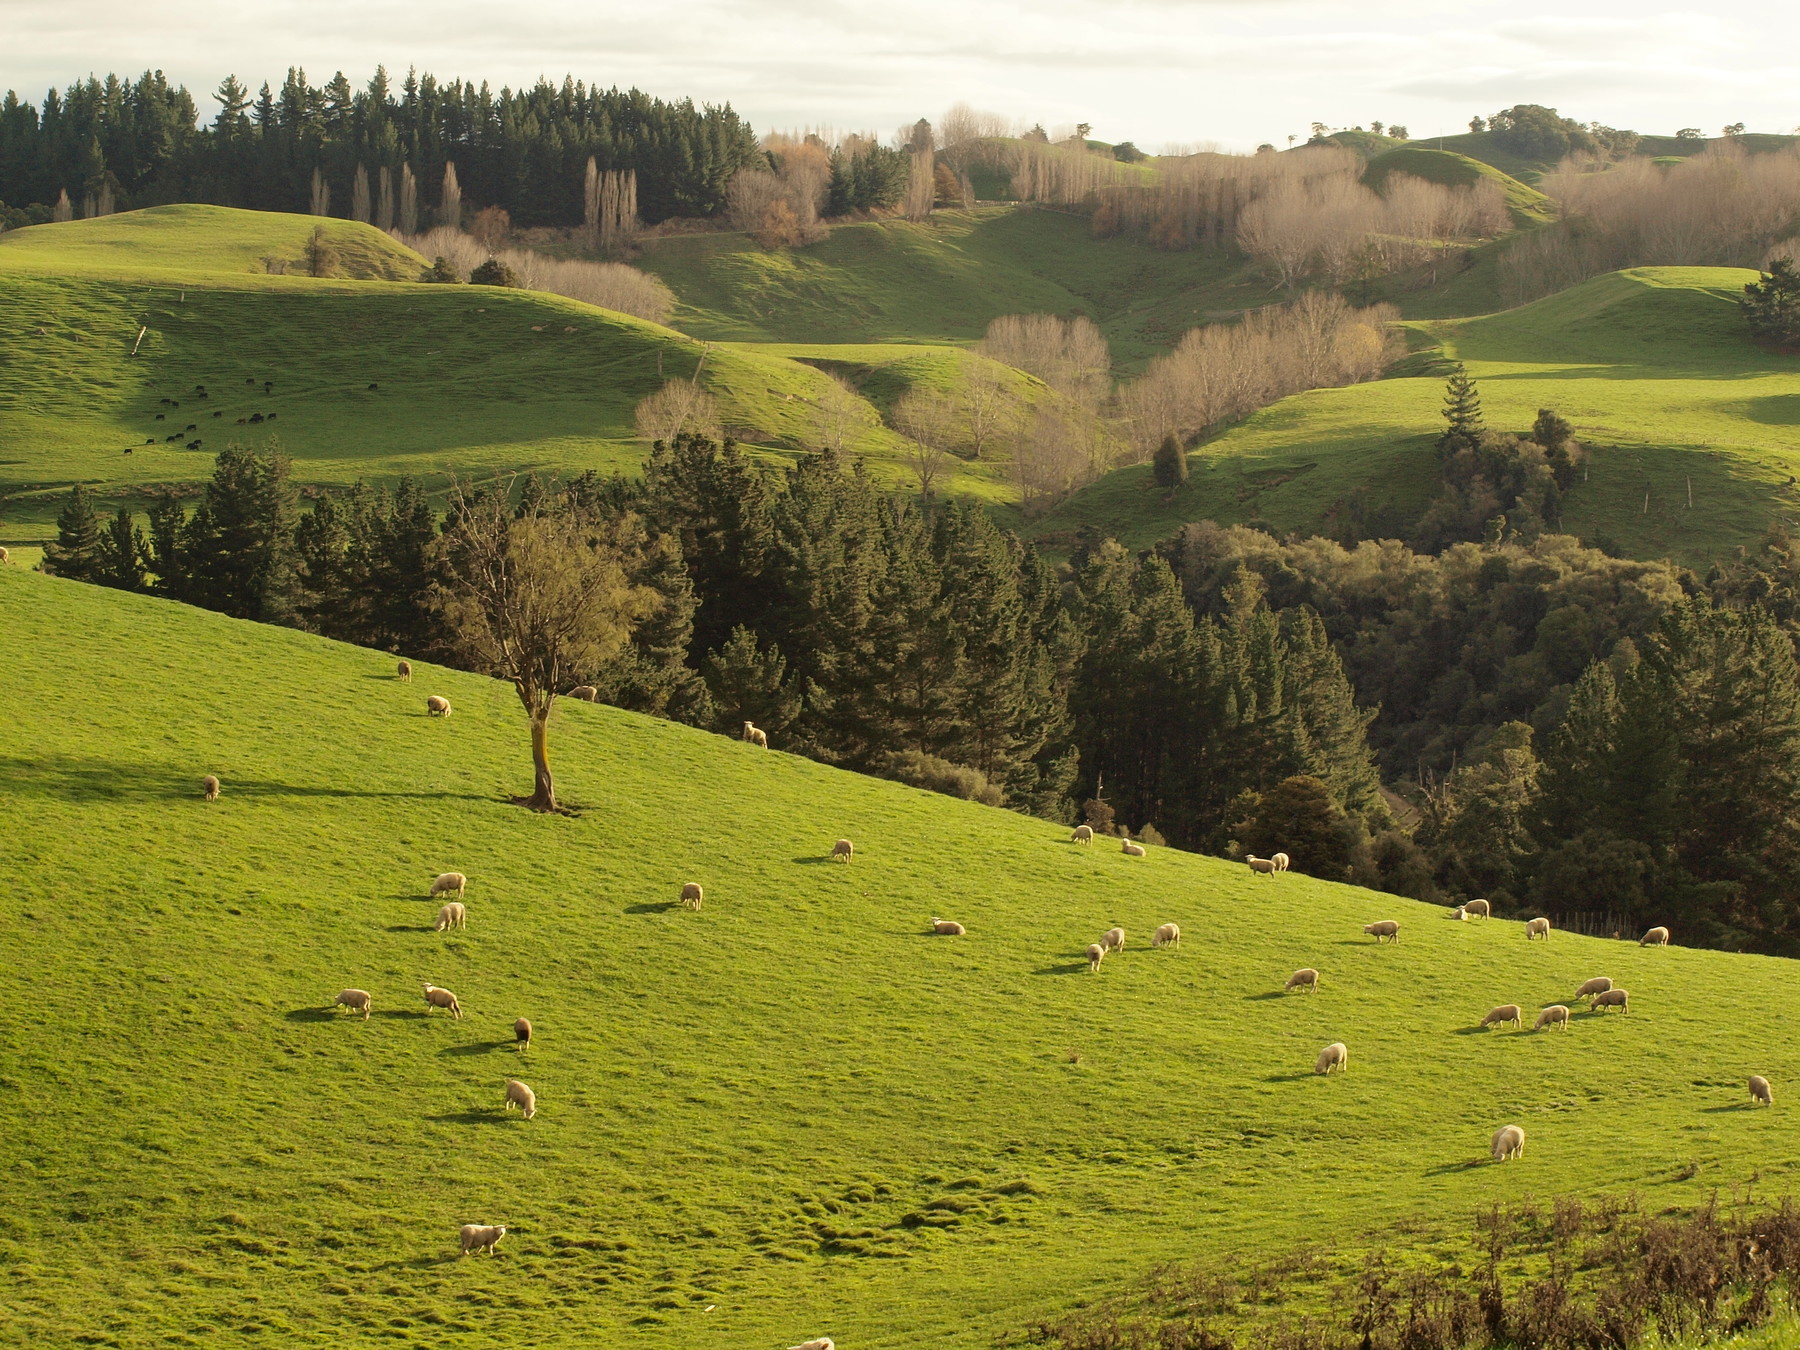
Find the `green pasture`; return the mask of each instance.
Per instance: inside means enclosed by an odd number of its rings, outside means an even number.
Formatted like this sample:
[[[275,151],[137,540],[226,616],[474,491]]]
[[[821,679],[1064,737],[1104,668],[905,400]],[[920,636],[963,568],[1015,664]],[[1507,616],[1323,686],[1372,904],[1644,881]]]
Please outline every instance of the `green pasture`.
[[[986,1346],[1037,1318],[1111,1293],[1161,1260],[1256,1260],[1307,1244],[1332,1253],[1461,1233],[1490,1200],[1635,1191],[1651,1207],[1690,1205],[1755,1177],[1760,1196],[1785,1194],[1799,1165],[1786,1112],[1748,1107],[1744,1079],[1763,1072],[1784,1104],[1800,1078],[1800,1048],[1780,1031],[1800,1005],[1786,961],[1568,936],[1527,943],[1517,921],[1460,924],[1409,900],[1154,848],[1146,859],[1069,843],[1067,828],[875,780],[665,722],[578,703],[558,709],[551,748],[574,817],[535,817],[508,802],[530,782],[525,724],[510,688],[420,663],[402,684],[388,655],[10,568],[0,569],[0,944],[14,978],[0,1009],[0,1275],[9,1344],[785,1347],[820,1334],[851,1350]],[[1577,1014],[1567,1034],[1474,1029],[1495,1003],[1550,1004],[1598,973],[1632,991],[1630,1015]],[[435,933],[428,882],[447,868],[469,875],[467,929]],[[466,1221],[509,1226],[496,1258],[457,1258],[455,1230]],[[1510,1121],[1529,1133],[1522,1162],[1487,1163],[1488,1135]],[[538,1093],[534,1121],[501,1111],[502,1083],[516,1074]],[[1091,976],[1082,950],[1116,922],[1129,945]],[[453,989],[465,1017],[425,1013],[423,981]],[[1324,973],[1317,995],[1282,995],[1286,975],[1307,964]],[[331,1011],[346,986],[374,994],[371,1020]],[[1320,1046],[1349,1045],[1347,1074],[1311,1073]],[[1185,930],[1179,949],[1150,950],[1148,933],[1168,920]],[[522,1014],[537,1028],[529,1055],[513,1052],[511,1025]],[[1362,924],[1400,920],[1401,942],[1376,946]],[[936,915],[966,923],[962,939],[927,935]],[[675,903],[688,880],[706,887],[700,913]],[[840,835],[857,845],[848,867],[825,860]],[[452,718],[424,715],[431,693],[451,699]],[[223,779],[220,801],[201,800],[205,773]]]

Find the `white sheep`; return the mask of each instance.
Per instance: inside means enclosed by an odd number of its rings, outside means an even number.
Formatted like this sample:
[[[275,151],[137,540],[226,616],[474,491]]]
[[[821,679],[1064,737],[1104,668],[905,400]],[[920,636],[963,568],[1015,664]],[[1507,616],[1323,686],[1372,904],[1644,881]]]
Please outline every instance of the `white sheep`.
[[[828,1337],[822,1337],[813,1339],[790,1348],[790,1350],[835,1350],[834,1342]]]
[[[1490,1152],[1494,1161],[1498,1162],[1516,1158],[1522,1158],[1525,1144],[1525,1133],[1521,1127],[1514,1125],[1507,1125],[1496,1131],[1492,1137],[1490,1144]]]
[[[454,1019],[461,1020],[462,1015],[458,1001],[451,991],[426,983],[424,987],[424,998],[429,1007],[444,1008],[451,1012]]]
[[[1528,921],[1525,926],[1525,935],[1528,940],[1539,938],[1547,939],[1550,933],[1551,927],[1550,920],[1546,917],[1538,917]]]
[[[1314,968],[1303,968],[1294,972],[1288,979],[1283,992],[1298,989],[1315,992],[1319,984],[1319,972]]]
[[[1071,842],[1078,844],[1092,844],[1094,834],[1091,826],[1083,824],[1075,828],[1071,837]]]
[[[1489,902],[1485,899],[1473,899],[1459,907],[1464,913],[1466,917],[1485,919],[1491,917],[1491,910]]]
[[[1629,1013],[1629,992],[1618,988],[1614,988],[1593,996],[1590,1006],[1591,1010],[1597,1011],[1602,1008],[1617,1007],[1624,1013]]]
[[[508,1230],[505,1225],[491,1226],[465,1224],[459,1230],[461,1253],[465,1256],[476,1250],[486,1251],[491,1257],[497,1244],[506,1234]]]
[[[1270,860],[1275,866],[1275,870],[1279,872],[1289,871],[1290,863],[1289,855],[1284,852],[1277,852],[1272,854]]]
[[[1148,856],[1145,847],[1126,838],[1122,843],[1122,853],[1128,856],[1139,857]]]
[[[1509,1004],[1495,1007],[1481,1019],[1480,1026],[1504,1025],[1509,1023],[1517,1027],[1522,1027],[1522,1012],[1519,1005]]]
[[[1181,931],[1178,924],[1171,922],[1159,926],[1153,935],[1152,948],[1158,948],[1164,946],[1179,946],[1181,938]]]
[[[598,702],[598,691],[596,686],[584,684],[576,686],[570,690],[568,696],[575,699],[592,703]]]
[[[1086,952],[1090,973],[1097,973],[1106,954],[1107,948],[1098,942],[1087,946]]]
[[[1669,944],[1670,933],[1667,927],[1658,925],[1651,928],[1645,932],[1639,943],[1640,947],[1651,945],[1665,946]]]
[[[460,902],[449,902],[441,907],[436,920],[435,930],[441,932],[453,927],[462,928],[466,926],[466,907]]]
[[[1328,1075],[1332,1070],[1347,1071],[1348,1054],[1346,1045],[1340,1042],[1326,1046],[1319,1054],[1315,1062],[1315,1074]]]
[[[743,740],[764,749],[768,748],[768,739],[766,733],[749,721],[745,721],[742,726],[742,736]]]
[[[840,860],[847,864],[852,860],[854,849],[853,843],[848,839],[839,839],[834,844],[830,855],[833,860]]]
[[[1752,1075],[1748,1081],[1748,1090],[1753,1101],[1772,1106],[1772,1091],[1768,1080],[1760,1075]]]
[[[368,992],[358,989],[346,989],[341,992],[334,1001],[334,1007],[341,1006],[353,1012],[360,1011],[364,1021],[369,1019],[372,1007],[372,998]]]
[[[220,781],[216,776],[209,774],[202,778],[203,795],[204,801],[211,802],[218,800],[220,790]]]
[[[431,884],[429,898],[435,898],[441,894],[453,894],[461,899],[465,892],[467,877],[459,872],[446,872],[437,876]]]
[[[531,1120],[536,1112],[535,1095],[532,1089],[521,1081],[508,1078],[506,1082],[503,1106],[504,1111],[515,1105],[520,1106],[524,1119]]]
[[[522,1016],[514,1022],[515,1041],[518,1052],[522,1053],[528,1050],[532,1039],[532,1025],[528,1019]]]
[[[933,932],[938,935],[953,936],[960,936],[966,933],[964,925],[959,922],[934,917],[931,921]]]
[[[1378,944],[1389,940],[1398,942],[1399,926],[1398,921],[1386,920],[1374,922],[1366,925],[1363,930],[1367,935],[1376,936]]]
[[[403,682],[410,682],[412,671],[411,663],[407,660],[402,659],[397,662],[397,678]]]
[[[1608,977],[1594,977],[1584,982],[1577,990],[1574,997],[1577,999],[1593,997],[1611,990],[1614,982]]]
[[[1567,1032],[1570,1021],[1570,1011],[1567,1006],[1558,1004],[1545,1007],[1534,1024],[1534,1031],[1540,1031],[1550,1027],[1559,1027]]]
[[[1125,930],[1119,926],[1115,926],[1106,931],[1102,936],[1101,943],[1108,951],[1123,951],[1126,940]]]
[[[10,563],[10,553],[4,546],[0,546],[0,565],[5,565]]]
[[[1272,879],[1278,869],[1273,860],[1247,856],[1245,860],[1252,873],[1268,876]]]
[[[452,712],[451,705],[447,699],[438,695],[428,696],[427,702],[428,716],[449,718]]]
[[[703,888],[699,882],[688,882],[683,885],[680,895],[680,903],[685,907],[691,908],[697,912],[702,909],[703,897]]]

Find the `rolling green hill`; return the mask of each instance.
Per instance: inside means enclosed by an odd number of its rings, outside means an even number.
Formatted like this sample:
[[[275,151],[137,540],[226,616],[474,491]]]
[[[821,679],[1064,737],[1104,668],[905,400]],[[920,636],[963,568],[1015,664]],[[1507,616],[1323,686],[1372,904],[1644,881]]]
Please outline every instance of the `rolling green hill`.
[[[551,742],[573,818],[532,816],[507,802],[530,773],[517,699],[500,683],[425,666],[401,684],[389,656],[6,567],[0,570],[0,937],[16,979],[0,1010],[0,1268],[7,1278],[8,1339],[45,1345],[315,1344],[783,1346],[822,1333],[859,1350],[980,1345],[1172,1258],[1259,1258],[1306,1244],[1332,1253],[1462,1231],[1473,1208],[1495,1198],[1636,1190],[1655,1206],[1690,1204],[1756,1174],[1761,1195],[1781,1195],[1799,1167],[1783,1116],[1743,1106],[1745,1076],[1760,1071],[1783,1093],[1800,1073],[1800,1047],[1771,1032],[1796,1004],[1786,961],[1571,937],[1526,943],[1517,922],[1448,923],[1441,908],[1159,849],[1143,860],[1069,844],[1066,829],[598,706],[564,706]],[[1494,1003],[1549,1004],[1600,972],[1632,991],[1629,1016],[1578,1014],[1566,1035],[1471,1030]],[[467,929],[434,933],[428,880],[447,868],[469,875]],[[467,1221],[509,1225],[497,1259],[457,1260],[454,1230]],[[1506,1121],[1528,1129],[1526,1161],[1483,1164],[1488,1133]],[[1130,945],[1090,976],[1082,949],[1116,922]],[[537,1091],[534,1121],[499,1109],[508,1075]],[[1315,1078],[1314,1054],[1334,1039],[1350,1045],[1348,1074]],[[425,1014],[423,980],[455,990],[465,1017]],[[1324,972],[1319,994],[1283,997],[1282,980],[1302,964]],[[375,995],[367,1022],[329,1006],[350,985]],[[1171,919],[1185,930],[1180,948],[1150,950],[1145,935]],[[1378,947],[1360,925],[1397,917],[1404,941]],[[537,1029],[529,1055],[512,1052],[511,1024],[525,1014]],[[965,938],[926,936],[934,914],[963,921]],[[701,913],[675,903],[686,880],[707,888]],[[824,858],[840,834],[858,846],[849,867]],[[451,698],[453,718],[425,717],[429,693]],[[218,803],[200,799],[203,773],[224,779]]]
[[[1745,335],[1734,301],[1754,273],[1738,269],[1646,268],[1610,274],[1517,309],[1481,318],[1415,323],[1419,341],[1439,347],[1425,374],[1297,395],[1264,409],[1203,445],[1193,456],[1191,480],[1172,495],[1154,488],[1147,466],[1117,470],[1035,525],[1038,536],[1056,538],[1084,525],[1097,526],[1132,544],[1147,545],[1187,520],[1264,521],[1277,530],[1316,532],[1333,506],[1359,492],[1410,521],[1435,492],[1434,451],[1445,361],[1459,358],[1479,382],[1488,427],[1524,430],[1545,406],[1571,420],[1589,453],[1587,476],[1567,497],[1565,527],[1589,539],[1608,538],[1629,557],[1669,556],[1697,566],[1757,540],[1775,516],[1791,516],[1800,504],[1790,480],[1800,472],[1800,361],[1753,346]]]
[[[1364,172],[1363,181],[1378,190],[1391,174],[1398,172],[1426,181],[1454,187],[1469,186],[1484,180],[1496,183],[1503,191],[1515,228],[1527,228],[1553,219],[1555,212],[1550,199],[1536,189],[1518,181],[1490,165],[1462,154],[1409,143],[1373,157]]]

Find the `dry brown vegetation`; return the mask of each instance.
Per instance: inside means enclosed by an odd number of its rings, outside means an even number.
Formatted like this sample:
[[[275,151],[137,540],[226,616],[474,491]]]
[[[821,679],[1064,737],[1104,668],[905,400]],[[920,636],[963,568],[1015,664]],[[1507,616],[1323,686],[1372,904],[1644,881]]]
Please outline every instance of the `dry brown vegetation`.
[[[1111,391],[1110,354],[1106,341],[1094,323],[1083,315],[1065,320],[1051,314],[1001,316],[991,322],[977,350],[980,355],[1027,372],[1085,408],[1096,409]]]
[[[395,231],[393,237],[425,258],[445,257],[465,276],[491,257],[507,265],[518,278],[520,287],[555,294],[659,323],[666,321],[674,307],[675,297],[660,279],[621,263],[558,259],[527,249],[500,247],[490,248],[460,230],[441,225],[419,236]]]
[[[678,434],[686,434],[718,439],[723,435],[717,400],[696,379],[691,380],[672,380],[637,404],[635,410],[635,423],[639,437],[647,442],[672,442]]]

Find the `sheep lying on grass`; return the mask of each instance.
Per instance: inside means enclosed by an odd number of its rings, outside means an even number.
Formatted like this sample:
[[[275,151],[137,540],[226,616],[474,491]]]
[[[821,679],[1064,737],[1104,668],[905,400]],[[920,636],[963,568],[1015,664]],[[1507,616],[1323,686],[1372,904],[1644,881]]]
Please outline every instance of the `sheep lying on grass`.
[[[220,790],[220,781],[216,776],[209,774],[202,778],[203,796],[204,800],[211,802],[218,800]]]
[[[1550,933],[1551,927],[1550,920],[1545,917],[1538,917],[1528,921],[1525,926],[1525,935],[1528,940],[1539,938],[1547,939]]]
[[[768,739],[766,733],[749,721],[744,721],[742,728],[742,739],[761,748],[768,749]]]
[[[466,907],[460,902],[451,902],[442,906],[438,914],[435,926],[436,931],[442,932],[450,928],[462,928],[466,926]]]
[[[1139,857],[1144,857],[1148,854],[1145,847],[1128,839],[1122,841],[1122,853],[1128,856]]]
[[[1595,995],[1590,1005],[1591,1010],[1597,1011],[1603,1008],[1617,1007],[1623,1012],[1629,1013],[1629,996],[1626,990],[1614,988]]]
[[[1319,972],[1313,968],[1303,968],[1294,972],[1288,979],[1284,988],[1284,992],[1298,989],[1316,993],[1319,983]]]
[[[1377,937],[1378,944],[1389,940],[1397,942],[1399,926],[1397,921],[1387,920],[1370,923],[1364,927],[1365,934]]]
[[[953,936],[965,935],[966,929],[960,922],[945,920],[935,917],[931,921],[933,932],[938,935]]]
[[[1253,873],[1267,876],[1272,879],[1278,869],[1273,860],[1247,856],[1245,862]]]
[[[1523,1157],[1525,1134],[1521,1127],[1514,1125],[1507,1125],[1496,1131],[1492,1137],[1490,1145],[1490,1153],[1495,1162]]]
[[[451,991],[426,983],[424,987],[424,998],[429,1007],[444,1008],[450,1012],[455,1020],[461,1020],[460,1006],[455,996]]]
[[[1748,1081],[1748,1090],[1753,1101],[1766,1105],[1772,1106],[1772,1092],[1768,1080],[1760,1075],[1752,1075]]]
[[[1347,1046],[1343,1043],[1334,1043],[1325,1047],[1319,1054],[1315,1062],[1315,1074],[1328,1075],[1332,1070],[1347,1071]]]
[[[1076,827],[1071,837],[1071,842],[1078,844],[1091,844],[1094,836],[1091,826],[1084,824]]]
[[[574,699],[594,703],[598,701],[598,691],[595,686],[583,684],[570,689],[568,696]]]
[[[1584,982],[1577,990],[1574,997],[1578,999],[1595,997],[1612,989],[1613,983],[1609,977],[1594,977]]]
[[[504,1111],[516,1105],[521,1109],[524,1118],[529,1120],[534,1117],[536,1109],[534,1092],[525,1084],[518,1080],[508,1078],[506,1082],[503,1106]]]
[[[1125,931],[1122,927],[1116,926],[1106,931],[1102,936],[1101,943],[1108,951],[1120,951],[1124,949],[1126,938]]]
[[[429,894],[432,899],[441,894],[454,894],[460,899],[464,894],[466,886],[466,876],[459,872],[446,872],[437,876],[432,883]]]
[[[703,888],[699,882],[688,882],[683,885],[680,895],[680,903],[685,907],[698,911],[702,908],[703,898]]]
[[[515,1041],[518,1052],[523,1053],[529,1049],[532,1037],[532,1025],[526,1017],[519,1017],[514,1024]]]
[[[1097,973],[1108,948],[1099,943],[1094,943],[1087,947],[1086,952],[1090,973]]]
[[[341,1006],[353,1012],[360,1012],[364,1021],[369,1019],[372,1007],[372,998],[368,992],[358,989],[346,989],[341,992],[334,1001],[334,1007]]]
[[[853,843],[848,839],[839,839],[833,846],[830,857],[834,860],[840,860],[847,864],[851,861],[854,851]]]
[[[1569,1028],[1570,1011],[1567,1006],[1558,1004],[1544,1008],[1534,1024],[1534,1032],[1551,1027],[1559,1027],[1565,1031]]]
[[[1640,947],[1651,945],[1668,946],[1670,936],[1669,929],[1664,926],[1655,926],[1646,931],[1640,941]]]
[[[441,696],[433,695],[428,697],[427,702],[428,715],[434,717],[449,717],[452,711],[449,701]]]
[[[403,682],[410,682],[412,671],[411,663],[407,660],[402,659],[397,662],[397,678]]]
[[[467,1224],[461,1227],[459,1231],[462,1256],[466,1256],[474,1251],[485,1251],[491,1256],[498,1243],[506,1234],[508,1230],[505,1225],[491,1226]]]
[[[1165,946],[1179,946],[1181,938],[1181,931],[1178,925],[1172,922],[1160,925],[1153,935],[1152,947],[1157,948]]]
[[[1509,1004],[1495,1007],[1481,1019],[1480,1026],[1485,1028],[1494,1025],[1504,1025],[1509,1023],[1517,1027],[1522,1027],[1522,1012],[1519,1005]]]

